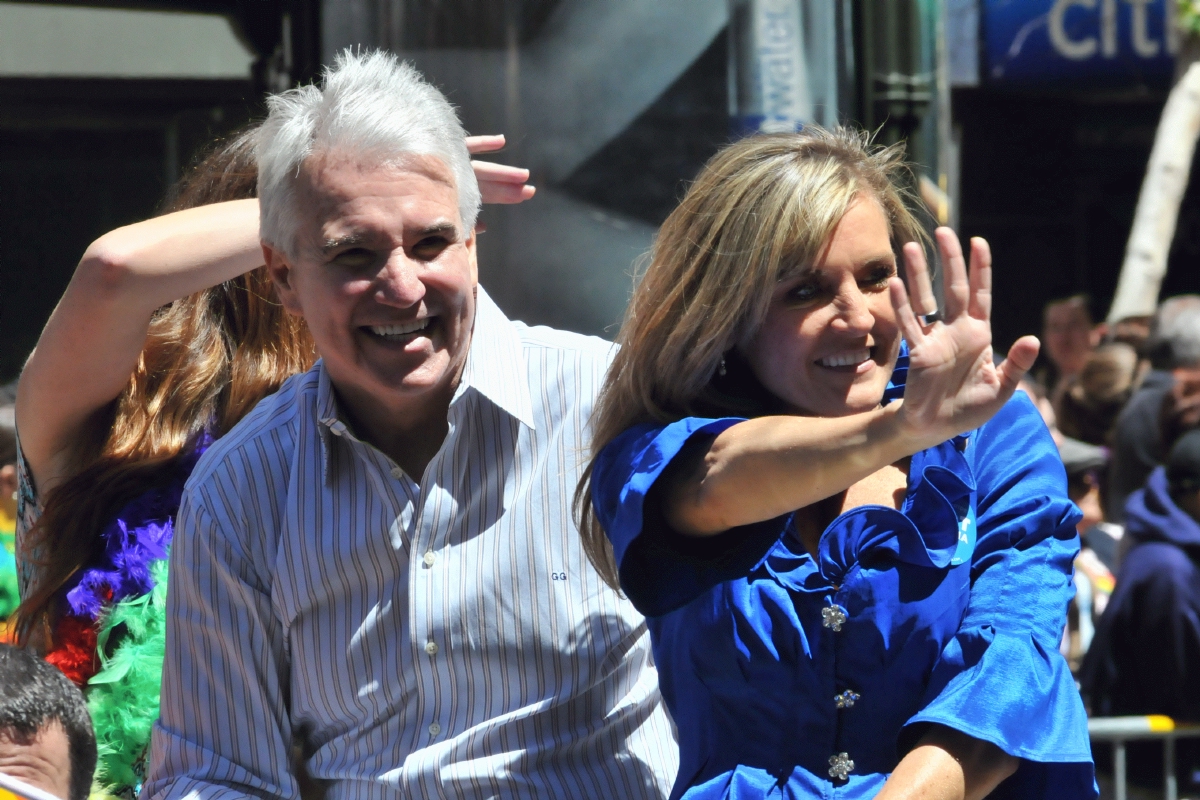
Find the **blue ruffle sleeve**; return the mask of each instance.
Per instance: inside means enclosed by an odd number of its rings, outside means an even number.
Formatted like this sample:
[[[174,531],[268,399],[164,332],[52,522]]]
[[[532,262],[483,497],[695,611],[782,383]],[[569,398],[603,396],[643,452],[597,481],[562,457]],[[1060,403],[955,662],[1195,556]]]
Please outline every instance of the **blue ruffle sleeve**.
[[[730,530],[712,537],[685,536],[670,530],[657,508],[645,502],[659,476],[694,436],[714,437],[744,419],[732,417],[713,419],[689,417],[667,425],[645,424],[629,429],[604,447],[595,460],[592,479],[593,503],[597,517],[607,533],[614,550],[622,589],[637,609],[647,617],[660,616],[681,607],[718,584],[747,574],[760,562],[785,530],[790,515]]]
[[[926,723],[938,723],[996,745],[1009,754],[1023,760],[1017,772],[991,795],[996,798],[1095,797],[1095,786],[1085,711],[1073,679],[1057,647],[1064,627],[1067,605],[1073,595],[1072,568],[1080,546],[1075,526],[1080,514],[1066,496],[1065,473],[1050,435],[1029,399],[1020,393],[974,435],[969,447],[978,489],[977,543],[972,560],[972,586],[968,609],[957,633],[944,648],[932,675],[923,709],[908,721],[902,743],[911,747]]]

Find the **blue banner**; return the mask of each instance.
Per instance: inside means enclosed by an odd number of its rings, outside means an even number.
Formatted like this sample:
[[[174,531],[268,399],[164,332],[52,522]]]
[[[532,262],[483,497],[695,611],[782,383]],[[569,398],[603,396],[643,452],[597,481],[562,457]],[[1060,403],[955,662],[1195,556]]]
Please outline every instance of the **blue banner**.
[[[1118,87],[1142,83],[1160,85],[1170,83],[1174,68],[1174,54],[1178,46],[1174,12],[1176,0],[983,0],[987,80],[994,83],[1043,84],[1091,87]]]

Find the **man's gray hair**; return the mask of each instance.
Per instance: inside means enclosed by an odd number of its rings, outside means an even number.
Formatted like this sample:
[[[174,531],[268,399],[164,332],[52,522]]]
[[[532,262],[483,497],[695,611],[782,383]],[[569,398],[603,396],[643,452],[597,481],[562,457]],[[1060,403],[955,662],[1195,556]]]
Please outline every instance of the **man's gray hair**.
[[[1163,301],[1156,312],[1148,345],[1149,354],[1153,365],[1160,369],[1200,366],[1200,295],[1178,295]]]
[[[295,183],[303,162],[311,156],[334,152],[364,157],[368,164],[392,164],[406,155],[433,155],[444,161],[454,174],[460,215],[466,233],[474,227],[480,206],[480,193],[464,141],[465,133],[452,105],[412,67],[385,51],[357,52],[347,49],[337,55],[333,66],[325,69],[320,86],[306,85],[267,97],[269,114],[260,131],[256,147],[261,236],[265,242],[295,256],[297,221],[295,205]]]

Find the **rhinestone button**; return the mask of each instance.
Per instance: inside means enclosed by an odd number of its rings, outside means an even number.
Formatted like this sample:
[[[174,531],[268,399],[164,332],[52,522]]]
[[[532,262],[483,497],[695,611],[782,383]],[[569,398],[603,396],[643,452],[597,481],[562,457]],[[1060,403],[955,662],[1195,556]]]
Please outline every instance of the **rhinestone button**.
[[[846,780],[850,772],[855,769],[855,765],[846,752],[842,752],[828,758],[830,766],[828,772],[830,777],[840,780]]]
[[[853,707],[857,700],[860,699],[860,695],[852,690],[847,690],[835,696],[835,702],[837,709],[845,709]]]
[[[829,628],[835,632],[840,632],[844,623],[848,620],[848,614],[844,608],[837,604],[833,604],[822,609],[822,623],[824,627]]]
[[[436,560],[436,555],[431,551],[427,551],[424,555],[422,561],[426,567],[432,567]]]
[[[436,642],[428,641],[424,646],[425,652],[430,655],[434,655],[438,653],[439,648]]]
[[[428,729],[430,736],[436,736],[440,734],[441,730],[441,726],[436,722],[429,725]],[[854,767],[851,763],[851,769]]]

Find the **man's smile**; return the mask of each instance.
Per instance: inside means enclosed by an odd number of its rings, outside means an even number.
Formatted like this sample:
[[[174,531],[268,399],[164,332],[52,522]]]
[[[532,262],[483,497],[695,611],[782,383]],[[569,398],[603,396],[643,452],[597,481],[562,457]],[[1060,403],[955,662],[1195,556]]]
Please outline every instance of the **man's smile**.
[[[383,325],[374,325],[364,326],[375,336],[387,339],[395,339],[404,337],[424,331],[429,327],[433,318],[428,317],[407,323],[395,323]]]
[[[406,350],[411,345],[421,340],[432,340],[436,326],[437,316],[429,316],[408,322],[395,322],[360,326],[360,330],[364,332],[370,340],[382,345],[393,348],[398,346]]]

